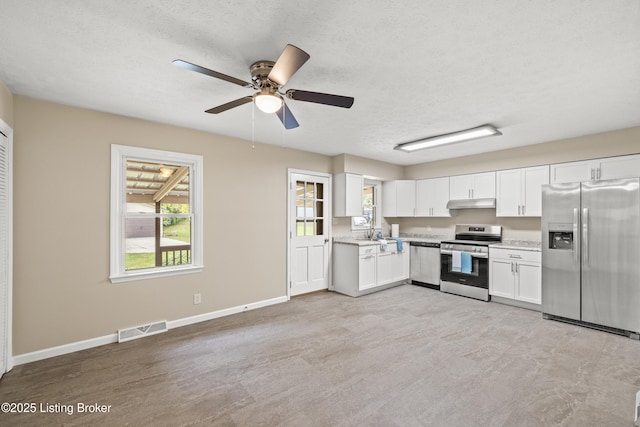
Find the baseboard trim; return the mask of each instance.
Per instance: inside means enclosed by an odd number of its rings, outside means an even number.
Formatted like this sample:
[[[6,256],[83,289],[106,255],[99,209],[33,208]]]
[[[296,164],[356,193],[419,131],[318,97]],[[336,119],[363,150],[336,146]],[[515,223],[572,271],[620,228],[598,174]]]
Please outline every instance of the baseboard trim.
[[[36,351],[19,355],[13,356],[12,361],[12,367],[79,351],[114,343],[117,343],[118,333],[107,335]],[[168,330],[218,318],[276,304],[282,303],[289,300],[287,296],[284,296],[247,304],[189,317],[175,320],[167,322]]]
[[[217,318],[239,313],[288,301],[287,296],[279,297],[239,306],[202,314],[186,318],[174,320],[168,322],[168,329],[172,329],[214,319]]]
[[[13,357],[14,366],[28,363],[50,358],[83,350],[117,342],[117,333],[112,334],[67,344],[36,351],[19,355]]]

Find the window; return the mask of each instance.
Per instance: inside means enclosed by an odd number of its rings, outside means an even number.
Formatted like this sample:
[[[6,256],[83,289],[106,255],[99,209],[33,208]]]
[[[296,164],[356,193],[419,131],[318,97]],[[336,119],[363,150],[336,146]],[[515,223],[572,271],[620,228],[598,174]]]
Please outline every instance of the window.
[[[381,222],[378,207],[380,204],[380,182],[365,179],[363,189],[363,216],[352,217],[352,230],[367,230],[371,228],[381,229]]]
[[[111,183],[111,263],[110,280],[116,282],[202,271],[202,156],[116,145],[112,145]]]
[[[296,181],[296,236],[311,236],[324,234],[324,187],[323,183],[318,182]]]

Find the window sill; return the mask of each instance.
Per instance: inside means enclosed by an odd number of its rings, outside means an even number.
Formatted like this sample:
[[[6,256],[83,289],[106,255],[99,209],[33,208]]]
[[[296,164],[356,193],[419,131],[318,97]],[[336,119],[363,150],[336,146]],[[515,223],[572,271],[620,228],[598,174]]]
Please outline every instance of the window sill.
[[[189,266],[189,267],[170,269],[155,270],[151,271],[137,272],[132,272],[117,276],[111,276],[109,280],[113,283],[119,283],[140,280],[187,274],[198,273],[202,272],[204,268],[203,266]]]

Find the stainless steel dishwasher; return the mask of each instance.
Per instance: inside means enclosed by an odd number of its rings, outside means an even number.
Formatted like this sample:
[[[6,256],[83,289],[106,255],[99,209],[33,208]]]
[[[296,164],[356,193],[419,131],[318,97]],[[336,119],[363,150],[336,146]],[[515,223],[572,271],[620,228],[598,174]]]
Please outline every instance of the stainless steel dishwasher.
[[[440,290],[440,271],[441,267],[440,254],[440,242],[428,242],[410,241],[410,278],[412,284],[427,287]]]

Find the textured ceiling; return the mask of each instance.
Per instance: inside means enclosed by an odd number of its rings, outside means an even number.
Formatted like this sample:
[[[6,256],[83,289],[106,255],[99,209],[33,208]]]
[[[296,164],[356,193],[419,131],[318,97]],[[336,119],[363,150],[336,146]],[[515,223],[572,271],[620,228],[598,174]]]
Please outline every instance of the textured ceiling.
[[[640,125],[640,2],[636,0],[436,1],[357,0],[353,1],[248,1],[68,0],[64,1],[2,0],[0,12],[0,79],[16,94],[252,140],[252,119],[256,141],[330,155],[345,153],[405,165],[531,144]],[[301,127],[286,132],[275,115],[265,115],[248,104],[218,115],[204,114],[204,110],[253,93],[248,89],[170,65],[176,57],[248,81],[250,64],[259,59],[275,60],[288,42],[308,51],[311,58],[284,87],[354,96],[354,106],[349,110],[297,101],[287,101]],[[408,154],[392,150],[396,144],[485,124],[491,123],[502,129],[503,136]]]

